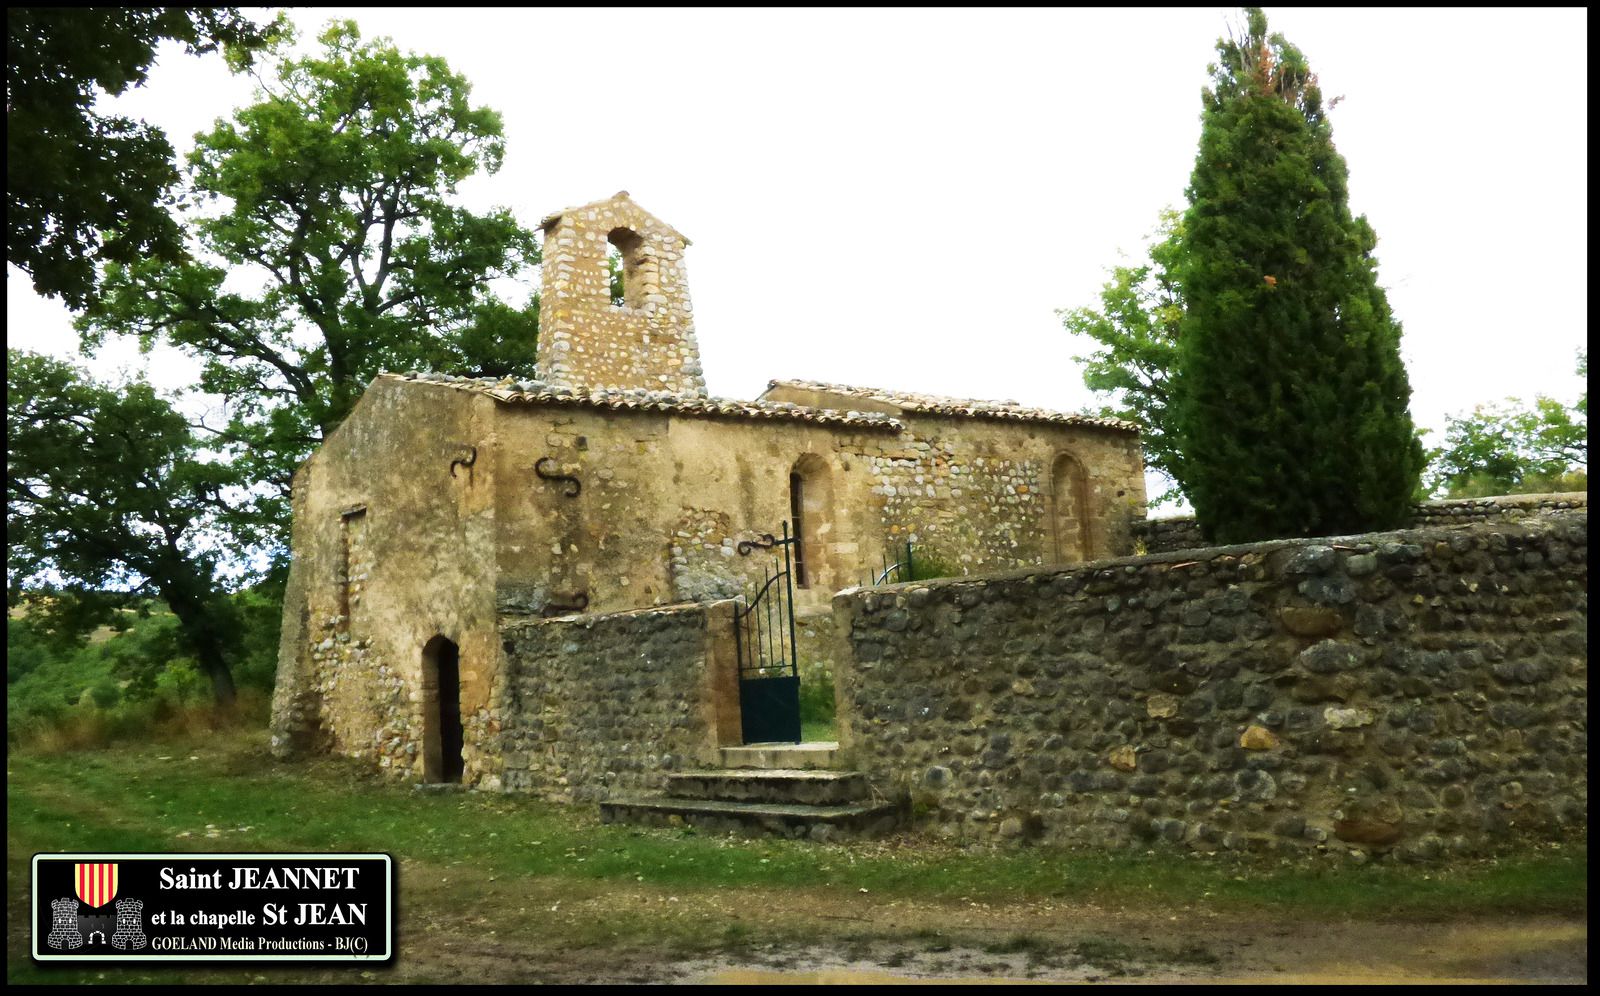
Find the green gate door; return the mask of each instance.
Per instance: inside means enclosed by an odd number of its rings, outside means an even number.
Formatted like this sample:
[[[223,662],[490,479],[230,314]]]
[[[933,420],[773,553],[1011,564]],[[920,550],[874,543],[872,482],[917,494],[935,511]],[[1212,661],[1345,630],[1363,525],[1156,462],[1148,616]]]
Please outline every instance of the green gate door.
[[[764,582],[744,606],[734,609],[735,640],[738,654],[742,736],[745,743],[801,742],[799,687],[793,608],[792,566],[789,552],[794,540],[785,521],[781,540],[767,534],[759,541],[741,541],[738,552],[746,556],[756,549],[782,550],[782,568],[775,564],[763,570]]]

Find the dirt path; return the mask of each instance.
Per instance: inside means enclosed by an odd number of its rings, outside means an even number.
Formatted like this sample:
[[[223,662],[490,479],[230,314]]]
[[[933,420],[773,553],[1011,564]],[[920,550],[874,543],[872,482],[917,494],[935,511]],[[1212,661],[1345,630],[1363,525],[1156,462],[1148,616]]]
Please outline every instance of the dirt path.
[[[462,922],[403,922],[399,960],[392,981],[457,978],[494,981],[745,983],[924,983],[940,981],[1064,981],[1297,983],[1584,982],[1587,978],[1587,924],[1582,918],[1471,919],[1442,922],[1289,919],[1207,911],[1115,908],[1037,901],[1007,903],[945,902],[752,889],[693,892],[549,882],[504,883],[481,879],[468,871],[417,867],[405,876],[415,907],[429,907],[455,888],[472,896],[473,915]]]

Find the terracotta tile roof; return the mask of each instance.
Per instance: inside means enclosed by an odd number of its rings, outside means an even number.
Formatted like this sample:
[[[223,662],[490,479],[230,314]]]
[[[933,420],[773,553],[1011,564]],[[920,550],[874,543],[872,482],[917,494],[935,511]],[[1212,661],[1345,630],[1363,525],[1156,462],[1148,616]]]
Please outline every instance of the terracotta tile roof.
[[[579,390],[563,385],[552,385],[535,379],[475,378],[429,373],[383,373],[379,379],[425,382],[486,395],[505,403],[596,408],[626,411],[658,412],[696,417],[794,421],[899,432],[904,425],[892,416],[875,412],[845,411],[804,406],[786,402],[744,401],[675,395],[667,392],[638,390]]]
[[[1023,406],[1014,401],[992,401],[956,398],[802,380],[773,380],[768,383],[768,391],[780,387],[827,392],[896,406],[907,412],[932,415],[961,416],[1002,420],[1088,426],[1137,433],[1138,425],[1124,420],[1058,412]]]

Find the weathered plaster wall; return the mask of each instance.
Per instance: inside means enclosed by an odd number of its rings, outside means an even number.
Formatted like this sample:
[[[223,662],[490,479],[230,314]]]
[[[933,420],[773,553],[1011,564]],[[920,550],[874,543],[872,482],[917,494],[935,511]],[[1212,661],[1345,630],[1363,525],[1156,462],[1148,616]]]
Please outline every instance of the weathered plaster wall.
[[[424,716],[422,647],[438,634],[459,644],[461,712],[465,730],[465,781],[474,782],[493,766],[479,747],[492,732],[488,709],[500,651],[494,630],[495,546],[493,463],[483,451],[493,420],[493,403],[442,388],[377,381],[354,412],[295,476],[293,550],[272,723],[274,749],[280,753],[310,746],[370,759],[394,774],[421,777]],[[451,462],[470,459],[475,444],[479,455],[470,466]]]
[[[503,788],[530,792],[561,801],[596,801],[613,792],[659,789],[673,770],[715,766],[718,743],[738,743],[737,688],[731,649],[731,605],[727,602],[555,619],[510,621],[502,628],[506,673],[503,695],[494,708],[504,719],[496,747],[503,757]]]
[[[1124,435],[1051,426],[919,421],[907,432],[847,431],[806,424],[679,418],[641,413],[508,406],[500,410],[496,451],[500,532],[499,569],[503,585],[530,588],[523,602],[536,612],[543,592],[588,592],[591,610],[603,611],[744,592],[771,555],[738,556],[736,543],[778,530],[790,516],[790,473],[805,467],[807,493],[825,486],[831,499],[805,514],[809,586],[830,593],[876,572],[884,555],[898,556],[907,537],[957,570],[992,570],[1052,562],[1050,465],[1061,452],[1077,453],[1089,467],[1093,506],[1091,533],[1098,551],[1129,553],[1128,525],[1143,503],[1136,442]],[[532,467],[541,457],[582,483],[577,497],[567,496],[568,485],[539,479]]]
[[[1201,850],[1396,850],[1405,857],[1476,854],[1515,840],[1547,840],[1587,826],[1587,513],[1577,510],[1543,517],[1320,540],[1285,541],[1116,560],[1078,567],[846,592],[835,597],[841,738],[850,756],[887,788],[909,790],[924,822],[963,840],[1030,837],[1102,847],[1172,845]]]
[[[1572,493],[1500,496],[1474,499],[1452,499],[1424,502],[1413,506],[1411,526],[1417,527],[1493,519],[1517,519],[1536,514],[1586,507],[1586,492]],[[1205,542],[1193,515],[1144,520],[1133,523],[1133,537],[1146,553],[1161,553],[1204,546]]]
[[[839,428],[805,423],[682,418],[648,413],[506,405],[498,409],[495,439],[500,609],[505,614],[538,613],[550,602],[572,604],[581,594],[593,613],[751,593],[782,557],[763,550],[739,556],[737,543],[778,531],[790,515],[790,474],[802,471],[804,495],[826,494],[826,501],[809,502],[802,518],[807,585],[797,591],[803,664],[824,681],[832,652],[827,602],[835,590],[867,580],[912,537],[919,552],[959,571],[1006,569],[1052,561],[1050,467],[1054,456],[1070,450],[1094,468],[1092,534],[1105,551],[1129,552],[1128,521],[1144,500],[1136,439],[1094,429],[918,419],[907,432]],[[533,466],[547,456],[546,466],[581,482],[576,498],[566,483],[540,479]]]

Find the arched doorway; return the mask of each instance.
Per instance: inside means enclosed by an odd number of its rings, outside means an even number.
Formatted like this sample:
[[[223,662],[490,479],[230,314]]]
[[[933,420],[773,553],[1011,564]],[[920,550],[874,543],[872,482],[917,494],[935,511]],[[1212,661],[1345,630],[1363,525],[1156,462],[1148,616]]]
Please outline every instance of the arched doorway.
[[[459,647],[454,642],[442,636],[435,636],[423,647],[422,662],[423,702],[423,740],[424,782],[460,783],[463,773],[463,732],[460,703]]]
[[[831,595],[835,579],[826,545],[837,538],[833,536],[833,490],[828,461],[816,454],[804,454],[792,467],[789,480],[791,520],[796,541],[794,548],[794,581],[798,589],[819,589]]]
[[[1083,464],[1070,454],[1062,453],[1055,459],[1052,469],[1052,526],[1055,563],[1074,563],[1089,560],[1093,556],[1089,530],[1088,479]]]

